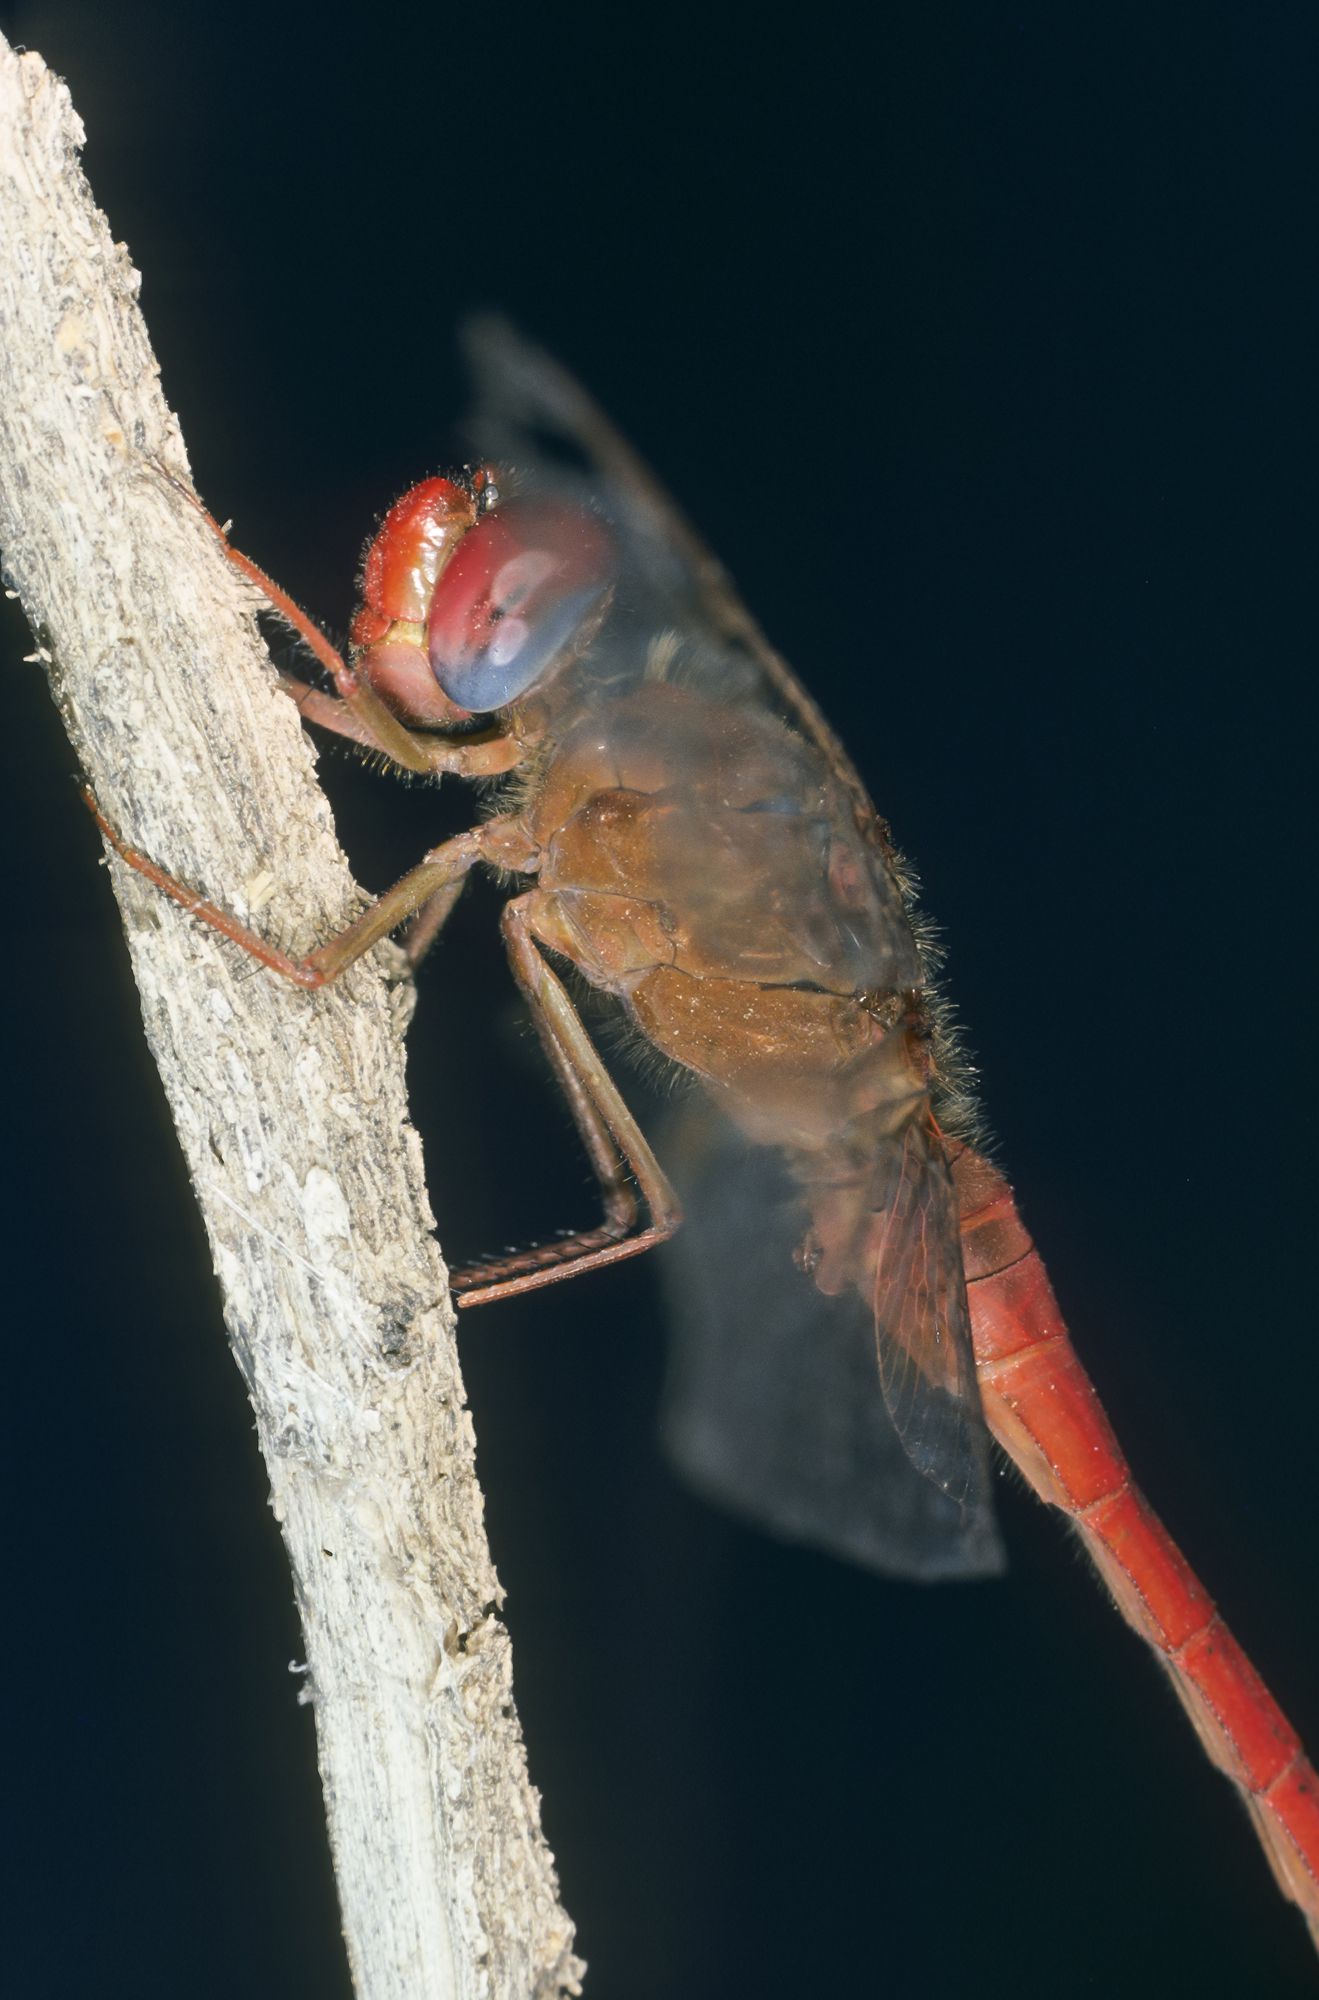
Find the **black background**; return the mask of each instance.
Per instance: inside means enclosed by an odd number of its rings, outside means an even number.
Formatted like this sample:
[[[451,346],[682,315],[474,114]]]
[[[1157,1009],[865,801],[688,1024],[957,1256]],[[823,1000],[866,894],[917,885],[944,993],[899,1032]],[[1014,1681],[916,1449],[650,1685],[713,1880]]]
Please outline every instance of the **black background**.
[[[1315,478],[1314,35],[1310,10],[964,7],[765,13],[207,9],[45,2],[6,17],[72,84],[95,190],[144,275],[143,303],[203,493],[293,594],[342,632],[361,538],[397,490],[442,463],[463,398],[450,333],[463,309],[497,303],[575,367],[683,500],[849,743],[940,917],[996,1132],[1078,1338],[1140,1476],[1301,1730],[1318,1743],[1310,930]],[[663,1348],[654,1273],[640,1265],[481,1314],[462,1338],[531,1766],[596,2000],[821,1994],[1279,1994],[1311,1990],[1304,1926],[1278,1899],[1228,1786],[1208,1768],[1160,1675],[1104,1602],[1055,1519],[1004,1484],[1011,1576],[980,1587],[898,1588],[757,1540],[677,1491],[651,1443]],[[9,1188],[3,1469],[10,1582],[6,1990],[17,1995],[346,1995],[307,1712],[285,1667],[301,1650],[282,1553],[184,1177],[143,1045],[108,887],[21,619],[4,623]],[[484,892],[426,970],[410,1065],[443,1239],[459,1256],[593,1215],[573,1138],[518,1033]],[[321,765],[361,881],[383,887],[462,807],[386,784],[328,748]]]

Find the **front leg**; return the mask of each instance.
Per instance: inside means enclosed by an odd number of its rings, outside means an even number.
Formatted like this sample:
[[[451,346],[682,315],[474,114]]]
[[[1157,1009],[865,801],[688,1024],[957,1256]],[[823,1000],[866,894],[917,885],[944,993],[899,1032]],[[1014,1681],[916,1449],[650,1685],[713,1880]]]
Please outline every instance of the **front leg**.
[[[493,820],[439,845],[349,925],[306,956],[298,959],[276,948],[220,906],[201,896],[124,840],[106,819],[88,788],[82,794],[105,839],[119,859],[184,909],[280,976],[311,991],[329,984],[366,952],[427,905],[434,914],[427,923],[427,942],[432,941],[474,864],[485,859],[500,867],[512,865],[514,825],[506,820]]]

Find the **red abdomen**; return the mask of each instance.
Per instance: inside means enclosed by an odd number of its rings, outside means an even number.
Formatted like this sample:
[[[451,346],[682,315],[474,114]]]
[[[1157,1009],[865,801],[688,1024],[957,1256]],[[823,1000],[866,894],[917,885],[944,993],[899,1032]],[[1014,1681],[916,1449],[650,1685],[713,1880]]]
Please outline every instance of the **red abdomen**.
[[[1019,1217],[1006,1180],[969,1149],[953,1159],[978,1380],[985,1419],[993,1435],[1040,1497],[1070,1514],[1086,1548],[1128,1623],[1154,1647],[1208,1754],[1240,1790],[1279,1884],[1301,1909],[1319,1940],[1319,1781],[1290,1725],[1215,1608],[1207,1592],[1133,1480],[1095,1391],[1072,1346],[1043,1264]]]

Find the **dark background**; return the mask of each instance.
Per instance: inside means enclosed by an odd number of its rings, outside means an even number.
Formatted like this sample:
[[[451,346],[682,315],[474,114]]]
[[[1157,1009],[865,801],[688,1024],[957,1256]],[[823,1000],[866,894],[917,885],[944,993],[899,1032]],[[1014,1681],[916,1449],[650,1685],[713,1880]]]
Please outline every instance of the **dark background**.
[[[463,398],[450,336],[461,310],[497,303],[577,369],[684,501],[847,739],[941,918],[994,1125],[1080,1344],[1143,1481],[1311,1745],[1319,1743],[1310,931],[1315,558],[1314,34],[1311,10],[960,7],[773,13],[209,10],[46,3],[6,10],[8,29],[67,76],[88,131],[87,172],[143,274],[143,302],[200,487],[246,547],[335,630],[347,625],[359,544],[383,503],[443,459]],[[596,2000],[782,2000],[802,1994],[1282,1994],[1312,1990],[1313,1955],[1158,1672],[1108,1607],[1055,1519],[1004,1484],[1011,1576],[979,1587],[901,1588],[756,1539],[674,1488],[651,1442],[663,1351],[655,1273],[641,1265],[483,1313],[461,1336],[531,1765]],[[18,1996],[346,1995],[307,1712],[285,1667],[302,1652],[282,1552],[187,1188],[143,1045],[108,887],[22,621],[6,606],[3,750],[12,971],[4,986],[9,1148],[4,1500],[9,1567],[6,1990]],[[572,1135],[518,1036],[485,892],[426,971],[410,1060],[443,1240],[462,1255],[594,1214]],[[328,748],[321,764],[361,881],[382,887],[459,809],[380,781]]]

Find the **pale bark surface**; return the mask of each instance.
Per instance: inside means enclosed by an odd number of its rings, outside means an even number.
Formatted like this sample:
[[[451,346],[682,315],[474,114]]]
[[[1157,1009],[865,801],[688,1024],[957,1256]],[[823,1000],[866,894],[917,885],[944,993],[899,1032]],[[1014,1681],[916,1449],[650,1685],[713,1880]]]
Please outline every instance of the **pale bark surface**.
[[[389,948],[353,969],[336,989],[312,997],[265,975],[115,862],[113,872],[148,1029],[209,1235],[234,1353],[248,1384],[302,1614],[330,1831],[353,1973],[361,2000],[444,2000],[576,1992],[579,1973],[512,1706],[510,1650],[486,1542],[446,1288],[404,1094],[401,1037],[409,988],[388,983]],[[136,302],[137,275],[93,204],[76,158],[82,132],[64,89],[35,55],[17,57],[0,41],[0,533],[6,580],[29,612],[77,755],[112,823],[165,866],[298,949],[323,938],[359,907],[293,706],[277,690],[254,623],[253,601],[195,515],[146,468],[152,458],[187,471]]]

